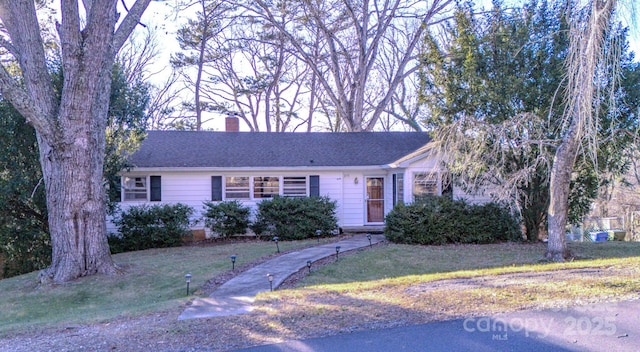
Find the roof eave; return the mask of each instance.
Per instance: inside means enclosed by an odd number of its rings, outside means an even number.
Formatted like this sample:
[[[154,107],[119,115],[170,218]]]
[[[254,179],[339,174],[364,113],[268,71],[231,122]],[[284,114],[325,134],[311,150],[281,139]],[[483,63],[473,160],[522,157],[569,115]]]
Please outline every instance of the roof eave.
[[[388,165],[366,165],[364,166],[289,166],[267,167],[260,167],[256,166],[248,167],[134,167],[127,171],[122,171],[121,174],[132,173],[167,172],[249,172],[272,171],[306,171],[306,172],[315,170],[322,171],[342,171],[365,170],[375,170],[386,169]]]

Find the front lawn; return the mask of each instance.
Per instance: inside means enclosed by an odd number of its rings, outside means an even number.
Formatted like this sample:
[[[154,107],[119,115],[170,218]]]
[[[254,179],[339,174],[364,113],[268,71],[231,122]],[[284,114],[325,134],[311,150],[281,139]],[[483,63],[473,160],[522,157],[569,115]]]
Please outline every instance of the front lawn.
[[[118,254],[113,256],[114,260],[124,271],[123,275],[109,276],[100,275],[79,279],[68,284],[49,287],[41,287],[37,285],[37,272],[0,280],[0,334],[9,330],[42,325],[75,324],[105,321],[119,317],[129,317],[182,306],[187,302],[186,291],[185,274],[192,274],[190,289],[192,293],[197,291],[210,279],[231,269],[230,255],[236,255],[236,269],[259,258],[274,254],[276,250],[274,243],[257,240],[209,246],[191,246],[145,250]],[[290,242],[286,241],[280,243],[280,249],[284,251],[317,244],[315,240]]]
[[[230,255],[237,254],[237,267],[275,252],[274,243],[257,241],[204,247],[180,247],[119,254],[113,257],[127,272],[120,276],[94,276],[56,287],[36,287],[36,273],[0,280],[0,336],[27,333],[49,326],[56,335],[77,324],[96,329],[106,336],[112,333],[114,342],[123,338],[116,326],[127,326],[127,334],[135,337],[139,343],[153,345],[161,333],[164,341],[198,341],[211,345],[220,341],[240,347],[279,339],[308,337],[353,330],[417,323],[435,320],[528,308],[563,306],[604,301],[637,298],[640,291],[640,243],[571,243],[571,249],[582,259],[560,264],[541,262],[544,244],[453,245],[437,247],[384,244],[348,255],[341,255],[338,261],[322,267],[312,267],[312,273],[297,283],[297,288],[259,293],[252,314],[201,321],[176,321],[177,316],[192,297],[186,298],[184,275],[189,271],[193,276],[190,289],[197,290],[209,279],[231,269]],[[315,239],[297,242],[280,242],[282,251],[316,244]]]

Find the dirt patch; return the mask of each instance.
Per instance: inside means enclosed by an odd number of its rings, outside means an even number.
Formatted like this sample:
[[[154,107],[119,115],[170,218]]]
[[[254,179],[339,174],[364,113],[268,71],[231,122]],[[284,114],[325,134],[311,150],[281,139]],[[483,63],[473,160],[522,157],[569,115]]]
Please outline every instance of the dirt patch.
[[[406,291],[408,293],[422,293],[443,290],[467,290],[483,288],[503,288],[515,285],[524,285],[556,280],[560,277],[562,281],[581,279],[587,276],[592,278],[597,277],[603,277],[609,275],[609,272],[605,270],[583,269],[566,269],[549,272],[518,273],[504,274],[486,277],[448,279],[428,282],[409,287]],[[626,270],[626,274],[631,274],[632,270]]]

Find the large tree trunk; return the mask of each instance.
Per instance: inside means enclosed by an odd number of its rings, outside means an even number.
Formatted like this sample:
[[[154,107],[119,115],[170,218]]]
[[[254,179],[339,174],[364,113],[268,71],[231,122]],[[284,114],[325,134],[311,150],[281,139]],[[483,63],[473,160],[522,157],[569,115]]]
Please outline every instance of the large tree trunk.
[[[41,161],[46,188],[49,225],[52,244],[52,262],[49,268],[41,272],[40,278],[41,282],[64,282],[79,277],[98,273],[111,274],[116,272],[107,241],[105,219],[105,199],[103,183],[103,164],[104,146],[101,148],[96,145],[98,138],[87,133],[90,138],[81,138],[71,145],[57,145],[52,149],[40,138],[40,152],[49,151]]]
[[[115,55],[110,45],[97,45],[96,42],[109,43],[113,41],[113,31],[95,31],[93,38],[81,40],[78,47],[92,47],[92,53],[69,50],[63,52],[63,73],[65,81],[62,92],[61,103],[57,118],[58,123],[53,132],[55,139],[39,138],[40,158],[46,189],[49,224],[52,244],[52,266],[40,273],[41,281],[65,282],[78,277],[99,273],[112,274],[117,271],[111,257],[107,240],[106,223],[106,195],[104,185],[104,162],[106,138],[105,134],[111,83],[111,73]],[[105,7],[102,25],[115,25],[115,7]],[[62,39],[74,33],[61,32]]]
[[[550,177],[550,201],[548,211],[548,230],[549,234],[547,251],[545,257],[550,260],[559,262],[570,256],[570,254],[567,248],[565,235],[569,208],[568,203],[569,203],[570,183],[579,145],[582,137],[582,128],[576,124],[579,119],[575,118],[573,124],[556,152],[554,159]]]
[[[60,41],[63,76],[62,91],[55,92],[47,65],[47,58],[33,1],[0,0],[0,19],[11,41],[1,40],[0,44],[17,59],[22,77],[15,78],[0,64],[0,89],[3,95],[26,119],[36,130],[39,144],[41,164],[46,187],[49,227],[52,243],[52,266],[41,273],[41,281],[65,282],[79,277],[99,273],[111,274],[117,271],[111,258],[106,235],[106,198],[103,179],[103,168],[106,139],[105,134],[111,82],[111,72],[115,55],[138,22],[150,0],[137,0],[116,29],[116,0],[104,1],[62,1],[60,5],[61,19],[56,28]],[[80,5],[85,5],[85,15],[81,16]]]

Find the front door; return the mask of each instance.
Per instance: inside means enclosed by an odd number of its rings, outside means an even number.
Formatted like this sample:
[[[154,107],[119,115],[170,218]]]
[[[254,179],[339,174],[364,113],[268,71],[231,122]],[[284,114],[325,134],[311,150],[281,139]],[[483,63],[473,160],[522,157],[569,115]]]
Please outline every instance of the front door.
[[[366,218],[367,223],[380,223],[384,222],[384,177],[366,177]]]

